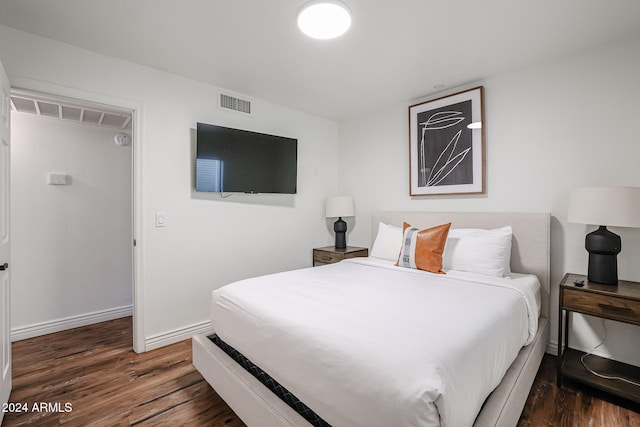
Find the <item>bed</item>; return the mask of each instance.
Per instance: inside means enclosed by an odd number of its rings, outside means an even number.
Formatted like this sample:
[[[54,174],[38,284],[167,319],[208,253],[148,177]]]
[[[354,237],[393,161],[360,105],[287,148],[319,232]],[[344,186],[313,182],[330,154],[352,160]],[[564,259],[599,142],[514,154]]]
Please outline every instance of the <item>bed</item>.
[[[426,331],[425,326],[413,321],[412,310],[419,310],[431,297],[415,296],[402,303],[413,307],[392,315],[384,305],[388,290],[376,281],[401,283],[393,291],[405,297],[415,290],[422,292],[423,271],[402,271],[402,280],[396,280],[394,267],[374,259],[353,260],[335,265],[264,277],[286,297],[252,280],[235,284],[214,298],[213,325],[222,340],[279,380],[306,404],[332,425],[442,425],[512,426],[517,423],[549,339],[549,215],[544,213],[453,213],[377,212],[372,215],[372,241],[376,240],[379,223],[401,226],[404,221],[422,229],[451,221],[454,229],[469,228],[494,229],[509,225],[512,231],[510,269],[525,276],[512,275],[511,279],[494,278],[481,285],[491,292],[490,301],[512,301],[514,311],[505,306],[483,303],[484,310],[477,310],[473,303],[478,288],[473,274],[451,272],[428,279],[460,293],[452,299],[460,312],[477,312],[475,323],[489,322],[490,330],[504,328],[507,335],[516,337],[513,343],[487,335],[473,344],[473,352],[460,348],[455,358],[435,352],[427,357],[452,359],[452,366],[428,363],[411,365],[411,361],[423,348],[457,347],[456,342],[465,342],[482,335],[487,328],[457,331],[462,335],[457,337],[438,328],[425,332],[426,342],[441,339],[440,346],[426,345],[416,340],[407,346],[407,335],[387,320],[390,316],[418,331]],[[193,359],[195,367],[248,426],[308,426],[313,424],[285,403],[227,353],[206,336],[194,336],[193,341]],[[263,311],[272,311],[276,318],[285,306],[300,307],[294,322],[286,318],[273,320],[273,324],[290,323],[288,332],[277,335],[273,326],[260,320]],[[340,300],[323,300],[339,293],[344,301],[362,299],[362,304],[328,316],[323,307],[327,305],[341,305]],[[537,297],[526,299],[519,282],[530,280],[531,274],[537,279]],[[254,299],[238,310],[231,310],[238,304],[232,291],[247,288]],[[345,358],[360,348],[383,366],[371,365],[369,360],[350,361]],[[489,396],[466,406],[467,392],[488,388]],[[510,363],[501,368],[479,369],[493,355]],[[452,308],[428,306],[429,313],[441,310],[438,318],[451,320]],[[429,389],[415,388],[415,378],[435,378]],[[374,333],[388,338],[391,345],[375,347],[379,341],[368,337]],[[488,379],[478,386],[472,376],[479,372]],[[318,303],[304,309],[298,302],[306,298]],[[500,313],[506,321],[498,321],[486,315],[492,311]],[[446,387],[449,381],[466,381],[464,387]],[[337,277],[348,277],[349,285],[331,283]],[[298,288],[295,281],[313,284],[310,288]],[[382,320],[374,318],[372,312],[388,313]],[[489,351],[479,349],[481,341],[488,345]],[[468,357],[470,353],[484,354],[478,359]],[[341,389],[331,393],[338,380]],[[502,286],[515,287],[519,289],[502,290]],[[328,339],[321,333],[326,329],[329,333]],[[287,371],[295,374],[286,378]]]

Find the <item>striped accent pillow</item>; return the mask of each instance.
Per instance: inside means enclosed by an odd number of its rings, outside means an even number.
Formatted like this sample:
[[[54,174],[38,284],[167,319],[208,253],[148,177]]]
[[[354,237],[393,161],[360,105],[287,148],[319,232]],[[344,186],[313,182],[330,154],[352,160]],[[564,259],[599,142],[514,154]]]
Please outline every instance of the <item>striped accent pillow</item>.
[[[418,269],[428,271],[433,273],[446,274],[442,271],[443,261],[443,255],[449,230],[451,223],[444,224],[430,228],[421,230],[408,224],[405,221],[403,231],[403,238],[401,250],[397,265],[403,267]]]

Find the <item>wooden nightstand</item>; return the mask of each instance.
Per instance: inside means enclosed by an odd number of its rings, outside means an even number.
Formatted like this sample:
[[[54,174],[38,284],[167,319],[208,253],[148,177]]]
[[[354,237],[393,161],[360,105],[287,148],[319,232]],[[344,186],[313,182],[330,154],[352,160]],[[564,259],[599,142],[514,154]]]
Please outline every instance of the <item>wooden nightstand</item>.
[[[314,248],[313,251],[313,266],[329,264],[338,262],[344,259],[358,257],[368,257],[368,248],[347,246],[346,248],[342,249],[335,248],[334,246],[326,246],[328,247]]]
[[[558,362],[558,386],[561,386],[563,377],[593,387],[634,402],[640,404],[640,387],[623,381],[601,378],[587,371],[582,364],[580,359],[585,353],[568,347],[571,313],[576,312],[602,318],[640,326],[640,283],[627,281],[619,281],[618,285],[605,285],[587,281],[587,276],[574,274],[566,274],[559,286]],[[585,361],[592,370],[608,376],[620,376],[640,384],[640,368],[594,355],[590,355]],[[573,283],[577,280],[583,280],[584,284],[580,287]]]

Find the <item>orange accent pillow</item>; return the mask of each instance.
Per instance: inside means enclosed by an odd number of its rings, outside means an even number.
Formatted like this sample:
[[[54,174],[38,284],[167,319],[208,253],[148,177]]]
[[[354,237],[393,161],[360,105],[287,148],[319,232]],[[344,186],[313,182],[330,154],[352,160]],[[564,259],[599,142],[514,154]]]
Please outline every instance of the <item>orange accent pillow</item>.
[[[403,229],[403,238],[401,250],[397,265],[403,267],[414,268],[440,274],[446,274],[442,271],[443,261],[443,255],[451,223],[444,224],[426,229],[421,230],[405,222]]]

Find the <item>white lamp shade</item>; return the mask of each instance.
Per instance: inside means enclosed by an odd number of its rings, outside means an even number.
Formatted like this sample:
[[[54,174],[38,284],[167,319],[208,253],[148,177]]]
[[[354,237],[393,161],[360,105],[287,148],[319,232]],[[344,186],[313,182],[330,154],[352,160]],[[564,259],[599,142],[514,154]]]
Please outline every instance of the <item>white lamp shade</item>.
[[[597,225],[640,228],[640,187],[584,187],[572,190],[569,200],[568,217],[568,222]]]
[[[352,197],[348,196],[336,196],[327,198],[326,203],[326,217],[349,217],[354,216],[354,206]]]

